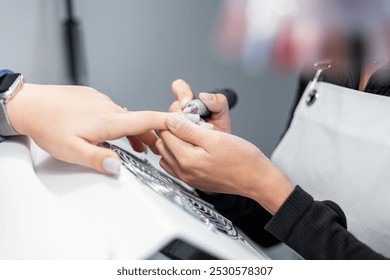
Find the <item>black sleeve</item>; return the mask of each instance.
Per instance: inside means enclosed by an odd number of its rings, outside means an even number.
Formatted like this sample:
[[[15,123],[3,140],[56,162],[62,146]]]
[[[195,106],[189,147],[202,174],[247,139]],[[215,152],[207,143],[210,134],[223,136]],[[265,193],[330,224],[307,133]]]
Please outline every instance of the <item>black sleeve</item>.
[[[297,185],[293,192],[266,226],[265,229],[274,235],[293,249],[305,259],[361,259],[367,260],[386,259],[384,256],[374,251],[347,231],[346,219],[344,214],[340,207],[335,203],[331,201],[314,201],[312,197]]]

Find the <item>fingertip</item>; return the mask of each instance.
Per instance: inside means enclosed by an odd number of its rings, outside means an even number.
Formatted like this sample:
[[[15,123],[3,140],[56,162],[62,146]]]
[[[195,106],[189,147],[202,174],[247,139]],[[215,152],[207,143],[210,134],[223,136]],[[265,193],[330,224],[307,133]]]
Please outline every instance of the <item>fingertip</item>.
[[[104,173],[108,175],[112,175],[116,176],[120,174],[120,169],[121,161],[119,155],[111,149],[100,147],[88,144],[88,151],[85,158],[88,166],[100,172]]]
[[[189,101],[193,99],[194,96],[191,88],[189,84],[183,80],[181,79],[176,79],[172,84],[172,90],[176,98],[179,102],[181,107],[181,109],[183,109]]]
[[[214,113],[222,113],[228,111],[228,105],[226,96],[222,94],[216,94],[203,92],[199,94],[199,97],[208,108],[208,109]]]
[[[229,108],[228,101],[227,97],[223,94],[219,93],[215,94],[213,94],[215,97],[217,103],[223,104],[223,106]]]
[[[138,152],[140,153],[145,152],[145,144],[136,137],[138,136],[129,136],[125,137],[127,138],[130,144],[134,151]]]
[[[175,100],[171,105],[169,108],[169,112],[182,112],[182,110],[180,102],[177,100]]]
[[[155,142],[155,146],[158,151],[160,151],[163,145],[163,142],[161,138],[159,139]]]
[[[207,93],[205,92],[201,92],[199,95],[199,99],[206,105],[208,109],[214,113],[219,112],[221,108],[220,109],[221,105],[216,101],[218,101],[216,95],[216,94]]]
[[[97,145],[92,144],[83,139],[79,138],[72,139],[72,145],[65,151],[63,156],[57,157],[60,159],[72,163],[81,165],[95,170],[106,174],[115,175],[119,175],[120,170],[119,169],[121,161],[119,155],[111,149]]]
[[[102,167],[105,172],[109,174],[117,176],[120,174],[121,162],[119,159],[111,157],[108,157],[103,159]]]
[[[147,155],[149,151],[149,149],[147,145],[143,143],[142,142],[144,149],[143,151],[145,155]]]
[[[185,107],[188,103],[188,101],[189,103],[191,99],[186,97],[184,97],[184,98],[180,100],[180,105],[183,110]]]
[[[199,92],[199,98],[204,102],[208,102],[213,101],[215,100],[215,96],[216,95],[205,92],[201,92],[200,94]]]
[[[170,175],[174,177],[179,178],[178,175],[170,165],[162,158],[159,162],[159,165]]]
[[[153,147],[149,147],[153,154],[154,153],[156,155],[160,155],[160,153],[156,147],[154,145]]]
[[[179,79],[174,80],[171,85],[172,89],[173,89],[180,84],[181,84],[185,81],[184,80],[179,78]]]
[[[157,155],[163,156],[162,155],[162,153],[164,149],[164,144],[161,138],[160,140],[159,138],[158,142],[157,140],[154,146],[153,152]]]

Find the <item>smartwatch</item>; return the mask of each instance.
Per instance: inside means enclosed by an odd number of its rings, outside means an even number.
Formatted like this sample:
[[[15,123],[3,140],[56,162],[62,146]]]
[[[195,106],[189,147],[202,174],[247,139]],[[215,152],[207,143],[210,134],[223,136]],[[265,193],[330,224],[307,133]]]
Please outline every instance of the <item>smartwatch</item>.
[[[1,76],[0,79],[0,136],[7,136],[20,135],[14,129],[11,124],[9,120],[6,108],[7,103],[12,97],[16,95],[18,91],[21,87],[23,83],[23,76],[19,73],[9,73]]]

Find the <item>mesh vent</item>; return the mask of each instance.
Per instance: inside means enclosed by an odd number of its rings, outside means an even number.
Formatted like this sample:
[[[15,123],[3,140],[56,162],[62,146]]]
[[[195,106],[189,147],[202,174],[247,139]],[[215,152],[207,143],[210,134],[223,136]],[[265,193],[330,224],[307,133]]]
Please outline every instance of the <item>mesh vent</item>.
[[[157,169],[148,161],[140,158],[115,145],[104,143],[105,146],[118,153],[122,161],[122,164],[142,182],[158,193],[182,208],[199,220],[201,220],[209,229],[218,231],[234,239],[238,239],[243,240],[235,228],[231,221],[223,216],[214,209],[212,205],[199,198],[196,193],[192,192],[185,188],[178,182]]]

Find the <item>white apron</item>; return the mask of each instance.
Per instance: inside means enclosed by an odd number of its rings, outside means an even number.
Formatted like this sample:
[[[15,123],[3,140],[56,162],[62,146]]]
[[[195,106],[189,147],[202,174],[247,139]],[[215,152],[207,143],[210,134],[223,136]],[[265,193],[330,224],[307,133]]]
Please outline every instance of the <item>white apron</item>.
[[[319,96],[311,106],[306,104],[307,88],[297,107],[290,127],[271,157],[273,162],[287,175],[294,184],[299,185],[317,200],[331,200],[337,203],[343,210],[347,218],[348,230],[360,240],[376,251],[390,257],[390,98],[362,92],[320,82],[316,86]]]

